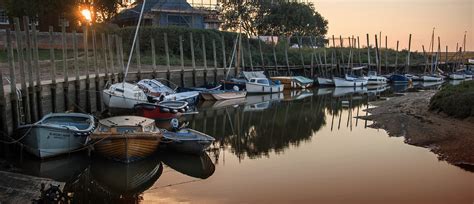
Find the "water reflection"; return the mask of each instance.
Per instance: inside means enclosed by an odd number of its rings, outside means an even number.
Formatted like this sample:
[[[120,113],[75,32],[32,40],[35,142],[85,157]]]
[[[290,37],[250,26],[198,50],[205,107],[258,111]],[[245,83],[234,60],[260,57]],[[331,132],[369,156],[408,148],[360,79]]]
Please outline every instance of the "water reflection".
[[[203,154],[199,155],[186,154],[171,152],[162,152],[159,157],[162,159],[163,163],[176,171],[194,178],[206,179],[214,174],[215,170],[215,166],[208,154],[204,152]]]

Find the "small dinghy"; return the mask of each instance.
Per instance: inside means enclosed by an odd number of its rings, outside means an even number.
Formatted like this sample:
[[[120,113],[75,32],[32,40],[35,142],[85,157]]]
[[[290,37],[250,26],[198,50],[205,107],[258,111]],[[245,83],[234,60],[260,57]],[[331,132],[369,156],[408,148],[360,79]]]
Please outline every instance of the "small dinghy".
[[[403,84],[408,83],[412,80],[410,78],[404,75],[400,74],[394,74],[389,77],[390,82],[396,84]]]
[[[334,81],[332,79],[328,78],[321,77],[317,77],[317,79],[319,86],[334,86]]]
[[[67,153],[78,149],[85,146],[88,137],[94,129],[94,118],[90,115],[79,113],[50,113],[45,116],[39,121],[33,124],[25,125],[21,126],[16,130],[15,139],[19,140],[21,144],[23,144],[26,150],[32,154],[40,158],[45,158]]]
[[[154,101],[185,101],[191,104],[196,104],[198,101],[199,92],[197,91],[176,92],[175,90],[165,85],[159,81],[155,79],[143,79],[136,84],[146,93],[149,98]]]
[[[285,89],[305,89],[311,87],[314,81],[305,77],[299,76],[278,76],[276,77],[270,77],[270,79],[274,81],[277,80],[279,81],[284,85]]]
[[[247,94],[247,92],[245,91],[240,91],[237,86],[236,87],[235,85],[233,90],[218,90],[201,92],[201,97],[205,100],[229,100],[233,99],[244,98]]]
[[[111,159],[123,162],[128,163],[148,157],[155,152],[162,138],[162,132],[155,125],[155,121],[144,117],[134,116],[118,116],[100,120],[97,128],[90,136],[91,139],[94,145],[94,150],[103,156]]]
[[[163,131],[163,140],[166,145],[167,146],[176,151],[185,153],[194,154],[200,154],[206,150],[211,144],[215,139],[207,134],[192,129],[186,128],[182,128],[178,129],[178,123],[179,123],[177,119],[171,119],[171,123],[173,131]]]
[[[188,103],[184,101],[162,101],[164,102],[154,103],[142,103],[135,105],[134,109],[135,109],[138,114],[138,115],[149,118],[156,119],[161,119],[163,120],[175,118],[179,117],[182,113],[186,112],[189,108]]]
[[[366,86],[368,82],[369,81],[365,79],[361,77],[361,78],[356,77],[347,75],[346,74],[345,78],[335,77],[333,77],[333,80],[336,87],[353,87]]]
[[[180,92],[186,92],[193,91],[204,92],[209,91],[220,90],[222,87],[222,85],[220,84],[216,85],[206,85],[198,87],[188,87],[190,88],[183,87],[179,87],[177,90],[178,94]]]
[[[368,75],[369,76],[365,78],[368,80],[367,84],[370,85],[380,85],[387,84],[387,78],[386,78],[382,76],[378,76],[376,71],[369,71]]]

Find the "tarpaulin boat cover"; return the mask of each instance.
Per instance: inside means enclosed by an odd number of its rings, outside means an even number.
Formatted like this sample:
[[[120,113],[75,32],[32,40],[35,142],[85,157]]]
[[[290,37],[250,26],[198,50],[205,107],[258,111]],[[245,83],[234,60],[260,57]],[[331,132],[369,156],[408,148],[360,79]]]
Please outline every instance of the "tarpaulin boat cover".
[[[264,73],[264,71],[259,71],[247,72],[243,71],[245,72],[242,72],[244,76],[247,80],[250,80],[252,78],[267,78]]]
[[[313,80],[302,76],[295,76],[295,78],[294,76],[295,80],[299,81],[299,82],[304,84],[313,83]]]

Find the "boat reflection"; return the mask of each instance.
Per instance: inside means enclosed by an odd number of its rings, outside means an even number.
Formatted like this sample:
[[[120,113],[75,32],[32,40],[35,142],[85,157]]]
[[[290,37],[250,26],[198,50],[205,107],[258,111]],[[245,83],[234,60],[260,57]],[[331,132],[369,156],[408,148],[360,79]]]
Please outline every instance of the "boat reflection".
[[[386,90],[390,88],[391,87],[385,84],[383,85],[371,85],[366,88],[368,88],[367,93],[370,95],[377,95],[381,93],[386,91]]]
[[[78,153],[56,157],[45,160],[39,160],[36,158],[30,157],[30,155],[22,158],[15,163],[15,165],[22,169],[22,173],[34,176],[48,178],[58,181],[67,183],[76,180],[79,175],[88,167],[89,163],[89,159],[87,155],[81,152]]]
[[[181,173],[195,178],[206,179],[213,175],[215,171],[215,166],[208,154],[204,152],[200,155],[187,154],[172,152],[161,152],[160,157],[164,164],[177,171]]]
[[[406,92],[409,88],[410,87],[409,84],[392,84],[391,86],[391,90],[393,90],[393,92],[398,93]],[[413,82],[416,83],[418,82]]]
[[[236,98],[238,99],[222,100],[216,101],[208,100],[202,101],[198,106],[199,109],[208,109],[212,108],[213,109],[218,109],[233,106],[237,106],[243,104],[247,103],[246,102],[245,98]]]
[[[332,94],[334,90],[334,88],[323,88],[325,87],[321,88],[321,87],[317,89],[317,95],[320,96],[325,95]]]
[[[299,100],[312,96],[313,94],[312,90],[304,89],[291,89],[289,90],[285,90],[283,91],[284,99],[282,100],[286,101]]]
[[[248,112],[249,111],[259,111],[267,109],[270,107],[272,102],[276,101],[280,101],[284,99],[284,95],[281,91],[280,93],[267,94],[257,95],[247,95],[244,111]]]
[[[333,96],[335,97],[339,97],[354,94],[363,94],[367,92],[367,86],[362,86],[364,87],[359,86],[357,87],[337,87],[334,89]]]
[[[163,167],[161,162],[155,155],[146,159],[127,164],[123,163],[100,158],[94,158],[90,167],[90,173],[94,187],[93,193],[99,198],[104,197],[104,200],[117,201],[124,201],[128,202],[140,200],[141,194],[155,183],[161,175],[163,171]]]

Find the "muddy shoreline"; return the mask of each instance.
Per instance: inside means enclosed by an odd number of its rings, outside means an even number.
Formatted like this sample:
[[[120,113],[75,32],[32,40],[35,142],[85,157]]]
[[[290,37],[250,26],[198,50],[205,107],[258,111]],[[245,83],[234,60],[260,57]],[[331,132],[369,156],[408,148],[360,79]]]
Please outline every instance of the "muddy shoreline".
[[[471,117],[463,120],[452,118],[443,113],[428,111],[430,98],[437,92],[432,90],[431,91],[411,92],[402,96],[389,98],[386,100],[372,102],[369,104],[376,107],[367,110],[371,115],[365,118],[375,122],[369,127],[376,128],[381,128],[386,130],[390,136],[398,137],[402,136],[405,137],[405,142],[409,144],[428,148],[437,155],[440,160],[443,160],[467,170],[472,170],[474,166],[474,118]]]

